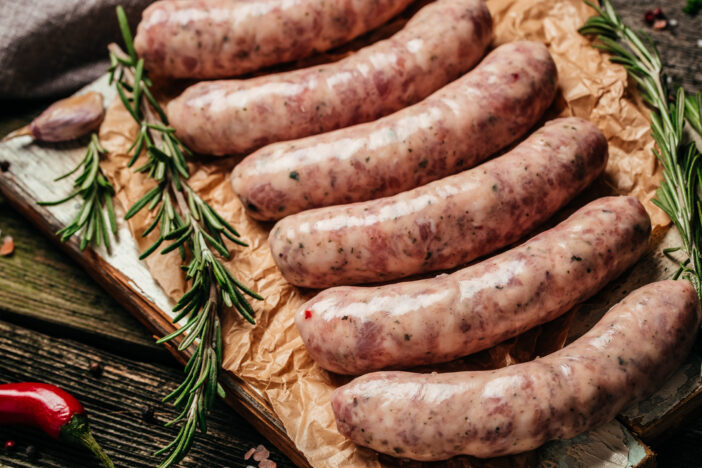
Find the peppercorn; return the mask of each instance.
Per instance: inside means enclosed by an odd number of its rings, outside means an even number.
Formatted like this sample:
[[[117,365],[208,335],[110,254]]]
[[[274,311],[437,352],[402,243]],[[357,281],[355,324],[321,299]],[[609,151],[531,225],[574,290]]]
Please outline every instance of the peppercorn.
[[[143,421],[149,423],[155,422],[154,409],[154,408],[149,405],[146,405],[141,408],[141,416]]]
[[[95,376],[99,376],[102,375],[103,371],[103,367],[100,361],[94,361],[90,363],[89,368],[89,372]]]

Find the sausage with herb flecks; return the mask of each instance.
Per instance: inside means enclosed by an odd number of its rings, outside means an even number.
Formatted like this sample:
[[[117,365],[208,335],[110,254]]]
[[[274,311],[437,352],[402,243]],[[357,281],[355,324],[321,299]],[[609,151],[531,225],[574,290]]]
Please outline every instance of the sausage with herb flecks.
[[[492,52],[472,71],[441,89],[423,101],[379,120],[307,138],[268,145],[244,159],[232,172],[232,185],[251,217],[262,220],[273,220],[311,208],[368,200],[396,194],[471,167],[519,138],[538,121],[555,96],[557,77],[556,67],[546,47],[538,42],[521,41],[502,45]]]
[[[520,246],[451,274],[423,280],[372,287],[339,287],[325,290],[302,306],[294,316],[307,350],[319,365],[332,372],[357,375],[386,368],[402,368],[447,361],[488,348],[538,325],[554,319],[595,293],[637,261],[647,248],[651,225],[648,215],[638,200],[632,197],[606,197],[589,203],[557,226],[536,236]]]
[[[486,50],[492,35],[492,21],[484,0],[439,0],[420,9],[403,29],[388,39],[371,45],[338,62],[282,73],[266,75],[251,79],[202,82],[191,86],[167,105],[167,112],[170,122],[183,142],[196,152],[217,155],[243,153],[276,141],[294,139],[376,119],[421,100],[474,66]]]
[[[578,118],[561,118],[549,122],[505,155],[472,169],[393,196],[372,201],[314,209],[286,217],[274,226],[268,239],[274,260],[288,281],[299,286],[322,288],[337,285],[382,281],[461,265],[518,240],[548,218],[580,192],[603,171],[607,160],[607,143],[603,134],[593,124]]]
[[[178,78],[221,78],[248,73],[264,67],[306,57],[316,52],[322,52],[347,42],[364,33],[381,25],[404,9],[412,0],[337,0],[324,2],[317,0],[168,0],[155,2],[144,10],[134,42],[135,49],[144,60],[146,68],[154,74]]]
[[[442,460],[461,454],[486,458],[532,450],[550,440],[569,438],[610,421],[629,404],[650,394],[677,368],[690,350],[700,324],[700,304],[694,288],[688,281],[663,281],[650,284],[634,291],[616,305],[586,334],[561,350],[543,358],[490,371],[420,374],[405,372],[380,372],[367,374],[335,390],[332,396],[332,405],[339,431],[356,443],[387,454],[421,460]]]

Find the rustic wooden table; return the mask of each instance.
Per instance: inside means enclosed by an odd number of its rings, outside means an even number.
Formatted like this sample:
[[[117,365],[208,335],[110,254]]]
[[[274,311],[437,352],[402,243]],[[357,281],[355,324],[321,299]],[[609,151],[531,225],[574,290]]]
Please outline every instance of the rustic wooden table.
[[[159,461],[151,454],[175,436],[175,431],[162,425],[176,414],[171,407],[159,402],[181,379],[183,372],[167,352],[153,343],[153,339],[142,326],[104,292],[72,261],[15,212],[0,197],[0,231],[15,238],[16,250],[13,256],[0,259],[0,382],[36,380],[58,384],[78,397],[88,409],[96,437],[118,466],[153,467]],[[680,12],[685,0],[638,1],[634,0],[614,0],[625,21],[649,31],[660,48],[668,71],[673,81],[683,84],[689,92],[702,88],[702,16],[691,18]],[[211,418],[210,432],[197,437],[192,451],[181,466],[203,467],[248,466],[243,457],[249,448],[265,443],[279,467],[294,465],[230,408],[218,402]],[[91,455],[84,450],[63,446],[34,430],[17,428],[0,428],[0,466],[37,467],[97,467]],[[693,418],[677,431],[653,446],[657,453],[659,466],[682,467],[700,466],[702,458],[702,418]],[[0,136],[22,125],[49,103],[43,102],[0,104]],[[661,6],[667,16],[679,24],[664,31],[654,31],[643,24],[644,11]],[[6,440],[17,442],[13,451],[3,449]],[[100,363],[103,372],[90,372],[92,363]]]

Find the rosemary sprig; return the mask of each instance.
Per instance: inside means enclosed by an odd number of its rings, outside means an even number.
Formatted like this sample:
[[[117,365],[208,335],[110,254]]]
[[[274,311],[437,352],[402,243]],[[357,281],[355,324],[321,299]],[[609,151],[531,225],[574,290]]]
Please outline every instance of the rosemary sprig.
[[[653,202],[669,216],[682,237],[682,246],[666,250],[666,254],[680,249],[686,257],[675,274],[675,280],[681,276],[691,281],[702,299],[702,268],[700,254],[702,243],[702,180],[701,153],[694,140],[701,142],[702,126],[700,119],[702,112],[702,94],[686,97],[685,92],[680,86],[676,89],[673,96],[669,96],[659,52],[650,37],[642,31],[637,32],[623,23],[609,0],[602,0],[599,6],[584,0],[599,13],[587,21],[579,31],[583,34],[597,36],[594,46],[611,54],[610,61],[623,65],[630,75],[638,84],[643,98],[651,109],[651,130],[657,147],[652,150],[663,166],[664,178]],[[685,136],[691,135],[693,142]]]
[[[687,0],[686,6],[683,9],[684,12],[690,15],[694,15],[699,12],[702,7],[702,0]]]
[[[97,135],[93,133],[84,158],[73,170],[59,177],[55,181],[61,180],[73,174],[82,169],[81,173],[76,179],[73,186],[75,190],[68,196],[60,200],[48,202],[37,202],[42,206],[52,206],[64,203],[78,196],[82,199],[82,205],[76,216],[72,222],[57,232],[57,234],[63,243],[76,233],[80,233],[80,249],[84,250],[88,245],[98,246],[103,242],[108,252],[111,248],[111,237],[117,234],[117,224],[113,204],[114,188],[100,168],[100,157],[108,152],[100,143]]]
[[[176,136],[173,128],[169,127],[167,118],[151,91],[151,83],[144,71],[144,62],[135,53],[128,23],[122,7],[117,7],[117,14],[127,53],[114,44],[110,45],[110,80],[127,110],[139,125],[138,134],[128,151],[131,156],[128,166],[132,167],[144,151],[145,163],[134,170],[148,175],[157,184],[129,209],[125,216],[126,220],[145,209],[154,213],[154,219],[141,236],[145,236],[159,228],[159,235],[156,241],[140,255],[142,260],[164,245],[160,252],[165,254],[178,249],[183,260],[190,259],[183,267],[191,286],[174,307],[174,323],[184,319],[185,324],[174,332],[160,339],[157,343],[165,343],[187,332],[186,336],[177,347],[182,351],[194,345],[194,350],[185,368],[186,378],[179,387],[163,400],[173,402],[182,412],[167,425],[181,424],[178,435],[170,444],[158,451],[156,455],[168,454],[160,466],[164,468],[180,461],[191,447],[196,430],[206,432],[206,415],[213,405],[215,395],[225,396],[217,378],[222,362],[222,340],[219,313],[223,307],[233,307],[248,321],[253,324],[254,311],[246,296],[261,300],[263,298],[247,288],[226,269],[217,256],[230,259],[230,253],[224,242],[223,236],[239,245],[246,246],[235,229],[191,188],[187,181],[189,174],[185,156],[191,153]]]

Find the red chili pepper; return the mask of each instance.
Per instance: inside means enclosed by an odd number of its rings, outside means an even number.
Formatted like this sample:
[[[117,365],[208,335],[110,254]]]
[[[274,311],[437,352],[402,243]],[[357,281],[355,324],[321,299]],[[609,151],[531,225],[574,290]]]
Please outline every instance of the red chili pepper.
[[[85,446],[93,452],[105,467],[114,468],[114,465],[95,440],[90,431],[85,410],[78,400],[68,393],[53,385],[38,383],[14,383],[0,385],[0,424],[15,424],[26,425],[38,428],[53,438]]]

